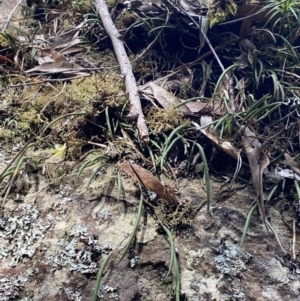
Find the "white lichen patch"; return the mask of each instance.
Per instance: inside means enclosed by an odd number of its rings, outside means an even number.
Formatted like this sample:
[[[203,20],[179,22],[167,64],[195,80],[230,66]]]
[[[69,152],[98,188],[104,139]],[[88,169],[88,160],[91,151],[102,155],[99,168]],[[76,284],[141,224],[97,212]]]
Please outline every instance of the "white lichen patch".
[[[99,290],[98,295],[98,296],[100,299],[103,298],[105,294],[107,294],[109,295],[109,299],[116,299],[114,300],[118,299],[119,296],[117,292],[117,288],[112,287],[107,285],[102,285]]]
[[[70,271],[77,271],[83,274],[88,274],[97,272],[97,261],[101,256],[102,252],[106,252],[107,249],[111,249],[111,246],[106,246],[102,247],[98,244],[98,240],[93,237],[87,235],[87,228],[80,225],[74,225],[71,229],[69,233],[68,238],[61,238],[57,243],[57,245],[61,251],[57,253],[52,254],[46,258],[51,267],[52,267],[51,271],[53,272],[64,267],[68,267]]]
[[[229,274],[233,276],[240,276],[242,271],[246,271],[246,264],[252,257],[250,254],[242,250],[239,246],[235,245],[231,245],[227,247],[227,246],[223,249],[221,254],[215,257],[214,259],[217,264],[219,271],[223,274]]]
[[[44,238],[46,232],[52,224],[38,219],[40,214],[36,207],[31,204],[25,204],[27,205],[20,206],[18,210],[14,212],[14,215],[5,214],[0,223],[0,260],[6,257],[11,256],[11,261],[10,266],[15,267],[25,257],[31,258],[35,253],[36,249],[35,244],[40,238]]]
[[[4,277],[0,278],[0,301],[4,301],[13,300],[13,299],[18,297],[24,286],[25,286],[28,279],[26,277],[20,276],[14,276],[12,277]]]
[[[82,300],[82,296],[81,298],[82,292],[74,290],[74,289],[67,287],[63,289],[65,294],[66,294],[69,300],[80,301]]]

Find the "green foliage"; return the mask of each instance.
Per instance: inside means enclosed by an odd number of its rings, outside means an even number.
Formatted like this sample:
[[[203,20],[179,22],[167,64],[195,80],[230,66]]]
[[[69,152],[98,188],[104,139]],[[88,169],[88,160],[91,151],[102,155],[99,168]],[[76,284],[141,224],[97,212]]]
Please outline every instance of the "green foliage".
[[[170,259],[169,268],[166,278],[170,275],[170,273],[172,270],[173,269],[175,276],[175,299],[176,301],[180,301],[180,273],[178,263],[175,252],[174,241],[172,235],[170,231],[167,227],[162,224],[162,226],[167,235],[170,246],[170,254],[171,252]]]
[[[119,261],[122,261],[127,252],[130,248],[135,237],[138,227],[141,216],[142,215],[143,207],[144,197],[143,199],[142,192],[141,195],[138,210],[136,217],[135,223],[130,236],[126,245]]]
[[[276,26],[277,30],[282,33],[290,34],[298,27],[300,14],[300,1],[296,0],[286,0],[282,1],[278,0],[268,0],[268,4],[263,9],[270,9],[269,18],[268,22],[272,22],[274,30]]]
[[[97,277],[96,281],[92,298],[92,301],[97,301],[98,299],[98,292],[100,287],[100,283],[106,266],[112,254],[112,251],[104,260],[101,266],[97,275]]]

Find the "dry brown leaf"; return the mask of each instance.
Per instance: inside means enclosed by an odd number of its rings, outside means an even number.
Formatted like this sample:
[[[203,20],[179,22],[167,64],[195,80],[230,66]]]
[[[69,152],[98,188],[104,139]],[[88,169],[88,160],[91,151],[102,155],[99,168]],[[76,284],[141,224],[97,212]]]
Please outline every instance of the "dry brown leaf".
[[[158,101],[163,108],[173,108],[180,104],[181,102],[177,97],[160,86],[153,82],[148,85],[151,87],[153,94],[154,98]],[[185,105],[181,105],[183,106],[178,107],[178,110],[184,113],[191,114],[191,113],[190,109]]]
[[[263,193],[263,189],[262,178],[263,172],[270,162],[268,157],[261,149],[256,146],[252,147],[252,146],[245,138],[243,141],[243,145],[245,149],[249,162],[252,177],[253,183],[256,193],[257,197]]]
[[[259,212],[267,229],[270,229],[274,235],[279,245],[284,253],[286,252],[281,243],[276,232],[275,231],[267,220],[265,210],[265,201],[263,193],[263,173],[264,171],[270,163],[268,156],[262,151],[261,146],[259,142],[255,137],[250,129],[246,127],[245,131],[245,138],[243,139],[243,143],[249,163],[254,187],[257,196]],[[247,136],[250,135],[251,137]]]
[[[211,99],[209,101],[205,103],[201,102],[187,102],[186,105],[193,114],[208,114],[210,113],[215,116],[216,115],[221,115],[221,112],[219,104],[215,100]]]
[[[173,205],[177,204],[177,200],[174,194],[166,187],[152,174],[147,170],[135,164],[125,163],[119,163],[115,165],[122,170],[134,179],[140,182],[147,188],[150,190],[154,191],[159,197],[163,198]]]
[[[62,54],[70,54],[82,51],[82,50],[86,48],[78,47],[73,47],[66,49],[65,49],[61,47],[57,47],[59,48],[54,49]],[[51,48],[44,48],[37,51],[36,55],[40,57],[44,57],[47,56],[47,57],[51,55]]]
[[[202,127],[209,124],[213,122],[212,117],[210,116],[201,116],[200,121],[200,125],[194,122],[191,123],[206,136],[219,146],[228,154],[234,158],[237,159],[239,158],[239,151],[238,151],[233,147],[229,141],[221,141],[218,136],[214,133],[211,127],[207,127],[203,128]]]
[[[40,65],[44,64],[45,63],[49,63],[53,62],[53,59],[49,56],[41,56],[41,57],[37,55],[36,54],[35,59],[38,63]]]
[[[254,187],[258,201],[258,205],[259,211],[261,215],[267,228],[267,224],[265,212],[265,208],[263,190],[263,173],[266,168],[270,162],[268,156],[254,143],[249,142],[245,137],[243,140],[243,145],[245,149],[248,159],[250,167],[252,179]],[[273,231],[271,227],[269,228]]]
[[[163,88],[159,85],[153,82],[147,84],[147,87],[145,88],[140,87],[140,92],[152,95],[162,107],[166,109],[169,108],[173,108],[177,106],[182,103],[182,100],[178,98],[167,90],[172,90],[172,86],[178,83],[182,85],[182,82],[187,82],[188,78],[183,78],[182,81],[176,80],[165,83],[165,88]],[[209,98],[208,102],[204,103],[199,101],[193,102],[188,102],[182,105],[177,108],[186,115],[203,114],[221,115],[222,113],[219,102]]]
[[[240,152],[235,149],[229,141],[223,141],[220,145],[223,150],[228,154],[234,158],[237,159],[240,157]]]
[[[285,153],[284,156],[285,156],[285,160],[284,162],[291,167],[292,170],[299,175],[300,175],[300,170],[297,166],[299,165],[297,163],[289,154]]]
[[[256,137],[256,134],[253,132],[247,127],[244,129],[245,134],[245,138],[249,143],[249,145],[253,146],[251,147],[256,147],[260,148],[261,146],[261,144]]]
[[[80,66],[76,64],[66,61],[64,62],[51,62],[42,64],[26,71],[24,72],[28,73],[36,71],[43,72],[52,73],[56,73],[70,71],[78,71],[83,69],[85,69]]]
[[[66,62],[67,60],[62,54],[53,49],[51,49],[51,54],[54,62]]]
[[[5,56],[1,55],[0,56],[0,61],[8,62],[14,65],[14,62]]]
[[[78,30],[76,33],[72,32],[60,36],[53,40],[52,45],[51,44],[52,49],[57,49],[58,47],[63,48],[72,47],[70,46],[78,44],[82,41],[78,38],[76,38],[79,32]]]

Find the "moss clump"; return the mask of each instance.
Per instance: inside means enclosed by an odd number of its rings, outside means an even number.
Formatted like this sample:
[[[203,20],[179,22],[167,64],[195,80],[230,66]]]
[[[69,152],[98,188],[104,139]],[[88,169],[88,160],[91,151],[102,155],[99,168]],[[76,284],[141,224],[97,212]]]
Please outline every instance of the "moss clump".
[[[124,92],[124,83],[118,75],[110,74],[105,75],[107,76],[95,75],[87,78],[75,80],[70,84],[65,86],[63,84],[50,87],[31,86],[25,91],[23,96],[27,101],[16,113],[20,116],[20,120],[30,123],[30,117],[34,118],[34,122],[39,119],[36,113],[43,110],[43,115],[47,117],[49,122],[57,117],[65,114],[82,111],[88,115],[98,110],[103,110],[106,106],[115,107],[119,107],[123,105],[127,99]]]
[[[138,18],[137,17],[136,15],[129,11],[125,12],[122,16],[121,21],[121,28],[127,28],[136,22]]]
[[[44,121],[41,118],[38,112],[38,111],[33,108],[30,109],[20,114],[20,121],[18,125],[18,130],[22,132],[26,137],[26,138],[30,138],[33,135],[38,132],[40,128],[44,125]]]
[[[215,25],[225,21],[229,16],[233,16],[236,14],[237,10],[237,4],[232,0],[226,0],[225,5],[223,3],[222,5],[220,0],[210,0],[208,7],[207,17],[209,22],[210,28],[211,28]]]
[[[9,47],[10,44],[8,39],[2,34],[0,34],[0,48],[3,49],[1,48],[5,48]]]
[[[0,140],[7,142],[11,140],[12,138],[13,140],[14,134],[14,130],[6,129],[8,128],[2,128],[1,126],[0,131]]]
[[[172,130],[180,125],[184,124],[188,125],[189,121],[183,117],[183,113],[177,110],[170,108],[172,109],[163,109],[151,107],[146,111],[146,122],[148,126],[152,133],[156,134]]]
[[[91,112],[95,106],[95,103],[101,110],[107,106],[114,107],[119,107],[123,105],[127,99],[124,92],[124,85],[119,75],[109,74],[105,76],[97,76],[95,75],[88,78],[75,80],[65,90],[62,94],[60,98],[62,102],[63,106],[69,105],[73,107],[75,106],[81,107],[81,111]]]
[[[51,122],[66,114],[70,114],[65,118],[60,119],[51,126],[51,143],[67,143],[69,149],[68,154],[79,154],[81,148],[86,142],[86,135],[82,126],[86,123],[85,118],[93,119],[107,106],[121,108],[127,100],[124,90],[123,79],[117,74],[108,73],[110,74],[99,74],[86,78],[75,80],[67,84],[58,84],[54,85],[48,84],[27,86],[23,91],[19,90],[12,91],[8,88],[3,94],[4,101],[0,107],[6,113],[5,117],[0,120],[0,137],[8,142],[26,141],[38,133]],[[77,112],[85,112],[80,116],[70,115]]]
[[[156,211],[157,217],[158,215],[159,220],[163,220],[168,227],[172,230],[174,231],[178,226],[187,226],[191,225],[198,210],[198,207],[192,204],[192,202],[187,202],[183,205],[179,204],[175,210],[171,207],[165,204],[166,203],[161,203],[157,206]]]

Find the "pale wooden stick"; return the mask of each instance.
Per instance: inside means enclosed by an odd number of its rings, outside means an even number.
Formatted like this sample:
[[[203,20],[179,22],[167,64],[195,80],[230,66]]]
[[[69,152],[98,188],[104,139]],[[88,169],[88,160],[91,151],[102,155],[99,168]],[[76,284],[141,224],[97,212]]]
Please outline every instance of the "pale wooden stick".
[[[7,20],[2,28],[3,33],[6,29],[14,13],[17,8],[23,1],[24,0],[19,0],[19,1],[13,9],[7,19]]]
[[[126,90],[131,106],[129,113],[127,117],[132,119],[136,119],[140,138],[143,143],[148,143],[149,139],[149,135],[141,105],[139,94],[135,78],[133,74],[131,64],[126,52],[124,45],[122,41],[122,37],[117,29],[114,24],[109,13],[107,5],[105,0],[95,0],[95,4],[105,29],[112,42],[115,54],[120,65],[121,73],[124,78]]]

